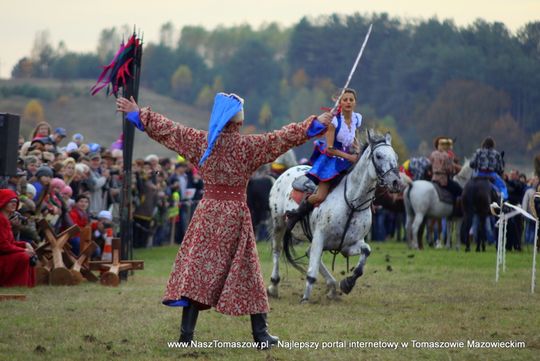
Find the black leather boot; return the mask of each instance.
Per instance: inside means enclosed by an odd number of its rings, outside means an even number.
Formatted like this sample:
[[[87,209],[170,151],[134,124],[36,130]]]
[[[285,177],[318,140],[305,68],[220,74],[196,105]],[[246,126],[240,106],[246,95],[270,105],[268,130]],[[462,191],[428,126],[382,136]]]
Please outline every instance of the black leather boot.
[[[287,223],[287,230],[292,230],[298,221],[308,214],[313,210],[314,206],[309,202],[307,198],[304,198],[296,210],[286,211]]]
[[[271,335],[268,333],[267,314],[263,313],[249,315],[251,316],[251,322],[253,338],[256,343],[258,349],[267,349],[274,345],[278,343],[279,338]]]
[[[179,342],[191,342],[193,339],[194,332],[199,312],[196,306],[191,302],[190,305],[186,307],[184,307],[182,315],[181,325],[180,332],[181,332]]]

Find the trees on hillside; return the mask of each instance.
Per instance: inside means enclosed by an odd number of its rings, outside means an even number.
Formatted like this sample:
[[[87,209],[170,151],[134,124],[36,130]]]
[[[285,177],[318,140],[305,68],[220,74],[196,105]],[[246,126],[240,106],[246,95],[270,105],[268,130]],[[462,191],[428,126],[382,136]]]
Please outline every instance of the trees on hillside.
[[[507,150],[507,154],[520,155],[525,149],[527,139],[523,131],[510,113],[511,103],[509,95],[484,84],[473,81],[454,80],[449,82],[440,90],[435,99],[411,124],[423,138],[431,139],[441,135],[456,139],[455,148],[458,153],[468,155],[478,148],[483,138],[487,136],[493,136],[498,144],[498,148]]]
[[[177,34],[172,22],[161,26],[159,44],[145,43],[141,85],[200,107],[209,107],[216,91],[236,92],[250,100],[246,105],[246,119],[248,123],[269,126],[267,117],[260,118],[262,110],[271,109],[271,127],[316,112],[323,106],[332,105],[331,97],[345,81],[370,23],[374,25],[370,40],[351,84],[357,91],[359,105],[369,105],[377,119],[390,115],[395,119],[395,128],[400,132],[411,149],[439,132],[449,132],[460,139],[456,147],[474,143],[488,131],[521,135],[540,132],[540,22],[529,22],[514,35],[502,24],[478,20],[466,27],[458,27],[452,21],[435,19],[413,22],[390,17],[385,13],[368,16],[357,14],[303,18],[293,27],[283,28],[273,22],[255,29],[248,25],[225,27],[208,30],[198,26],[185,26]],[[108,61],[118,46],[122,32],[131,30],[125,26],[120,28],[103,29],[96,54],[76,54],[61,46],[52,47],[47,32],[38,34],[32,55],[21,59],[12,72],[14,77],[96,78],[99,66]],[[458,129],[466,121],[468,134],[461,134]]]

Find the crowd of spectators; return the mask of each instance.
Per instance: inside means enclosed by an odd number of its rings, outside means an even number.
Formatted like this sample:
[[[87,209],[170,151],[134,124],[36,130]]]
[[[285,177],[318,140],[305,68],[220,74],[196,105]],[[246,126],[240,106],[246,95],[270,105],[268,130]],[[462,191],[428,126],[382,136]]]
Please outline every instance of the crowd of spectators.
[[[42,240],[35,224],[42,219],[46,219],[57,233],[75,224],[81,227],[91,226],[93,239],[100,247],[92,257],[99,258],[104,245],[107,228],[112,228],[114,236],[119,236],[120,210],[122,194],[123,168],[122,137],[108,147],[98,143],[88,142],[82,134],[73,134],[69,140],[65,128],[53,129],[47,122],[40,122],[26,139],[20,135],[17,173],[13,176],[0,178],[0,188],[10,189],[18,195],[19,207],[11,218],[13,232],[17,240],[37,244]],[[143,159],[136,159],[133,163],[133,176],[131,184],[133,231],[133,247],[142,247],[181,242],[189,220],[198,202],[202,197],[202,181],[195,167],[181,157],[175,159],[161,158],[155,155],[149,155]],[[75,254],[80,253],[79,236],[74,236],[69,242]]]

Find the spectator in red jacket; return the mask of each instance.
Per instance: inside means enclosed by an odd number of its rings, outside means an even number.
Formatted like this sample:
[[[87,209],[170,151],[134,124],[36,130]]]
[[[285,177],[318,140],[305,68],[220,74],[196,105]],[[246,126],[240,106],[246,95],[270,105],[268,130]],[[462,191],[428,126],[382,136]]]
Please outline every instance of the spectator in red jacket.
[[[79,226],[81,229],[87,226],[90,222],[89,216],[87,211],[90,203],[89,195],[88,197],[86,194],[81,194],[77,196],[76,201],[69,213],[69,215],[74,224]],[[80,233],[68,240],[72,247],[72,251],[77,255],[79,254],[80,250]]]
[[[13,235],[10,220],[10,218],[16,210],[19,202],[16,193],[7,189],[2,189],[0,192],[0,287],[13,287],[22,286],[33,287],[35,284],[35,276],[34,269],[30,263],[30,258],[35,255],[34,251],[30,244],[20,241],[16,241]]]

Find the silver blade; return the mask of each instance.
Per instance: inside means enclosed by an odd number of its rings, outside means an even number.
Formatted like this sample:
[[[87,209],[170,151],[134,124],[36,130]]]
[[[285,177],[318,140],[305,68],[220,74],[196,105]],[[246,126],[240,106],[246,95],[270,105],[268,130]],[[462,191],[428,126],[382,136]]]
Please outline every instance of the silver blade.
[[[347,80],[339,96],[336,100],[335,104],[333,108],[333,113],[337,107],[338,107],[340,99],[343,95],[345,90],[349,85],[353,75],[355,72],[366,45],[370,35],[372,28],[372,24],[370,24],[369,28],[362,45],[360,50],[357,56],[354,64],[350,72]]]

